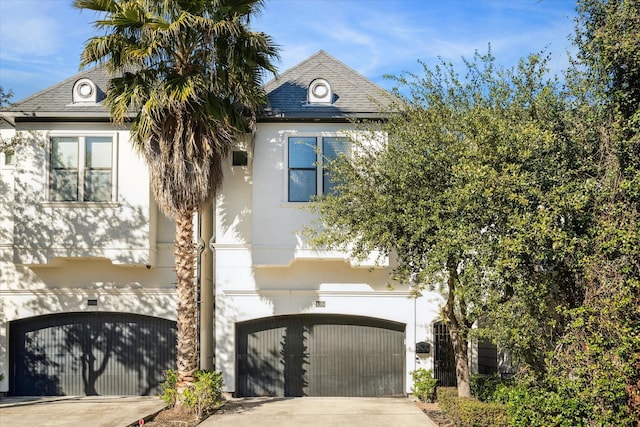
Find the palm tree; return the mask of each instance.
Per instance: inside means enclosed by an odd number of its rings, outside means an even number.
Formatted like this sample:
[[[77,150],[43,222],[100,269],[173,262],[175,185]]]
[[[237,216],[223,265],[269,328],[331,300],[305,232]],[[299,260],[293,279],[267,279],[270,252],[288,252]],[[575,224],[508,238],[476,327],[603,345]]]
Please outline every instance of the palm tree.
[[[99,64],[105,67],[111,78],[105,98],[115,124],[130,122],[131,139],[149,166],[152,191],[161,210],[176,221],[175,251],[177,307],[177,389],[180,394],[194,381],[194,374],[198,367],[196,315],[196,287],[194,275],[196,254],[193,232],[194,215],[213,200],[222,183],[222,162],[238,134],[250,131],[255,121],[255,109],[265,101],[261,81],[265,72],[274,73],[278,50],[268,35],[250,30],[250,18],[263,8],[263,0],[75,0],[74,7],[97,11],[100,17],[93,25],[103,34],[88,39],[81,57],[81,66]]]

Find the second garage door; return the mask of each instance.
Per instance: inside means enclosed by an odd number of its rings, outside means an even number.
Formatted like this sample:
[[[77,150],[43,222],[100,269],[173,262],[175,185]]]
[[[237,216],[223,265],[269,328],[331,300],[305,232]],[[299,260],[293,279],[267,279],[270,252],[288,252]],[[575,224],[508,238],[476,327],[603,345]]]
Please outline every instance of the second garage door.
[[[237,324],[236,334],[237,344],[237,380],[236,395],[241,396],[391,396],[404,394],[405,350],[404,346],[405,328],[404,324],[373,318],[336,315],[294,315],[259,319]]]

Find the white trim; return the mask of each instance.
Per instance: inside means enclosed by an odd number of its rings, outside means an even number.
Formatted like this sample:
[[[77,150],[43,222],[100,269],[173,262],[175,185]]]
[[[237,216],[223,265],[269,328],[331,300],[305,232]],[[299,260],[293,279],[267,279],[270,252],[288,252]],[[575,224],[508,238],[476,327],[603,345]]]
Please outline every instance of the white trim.
[[[46,131],[44,135],[45,141],[45,157],[46,177],[45,200],[42,206],[50,207],[119,207],[118,189],[119,173],[118,175],[119,153],[119,132],[111,130],[107,131],[63,130]],[[92,137],[111,137],[112,144],[111,151],[111,200],[103,202],[77,200],[73,201],[53,201],[51,189],[52,170],[51,159],[52,139],[57,137],[73,137],[78,138],[78,198],[81,199],[84,194],[84,179],[86,148],[86,139]]]

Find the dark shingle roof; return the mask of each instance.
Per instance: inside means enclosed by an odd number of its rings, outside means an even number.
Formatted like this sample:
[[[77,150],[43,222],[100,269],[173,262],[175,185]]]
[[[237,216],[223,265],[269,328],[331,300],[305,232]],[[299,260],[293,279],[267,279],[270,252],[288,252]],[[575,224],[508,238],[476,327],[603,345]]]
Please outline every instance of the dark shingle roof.
[[[357,72],[321,50],[301,63],[286,71],[273,80],[265,84],[264,88],[268,97],[268,103],[261,118],[266,121],[323,119],[327,120],[344,120],[349,117],[366,118],[381,117],[384,109],[389,106],[392,100],[390,94]],[[4,109],[6,119],[12,122],[19,121],[64,120],[74,121],[91,120],[109,120],[109,112],[103,101],[109,79],[103,67],[95,67],[78,74],[22,100]],[[330,85],[334,95],[332,103],[325,105],[307,104],[307,88],[312,81],[319,78],[326,80]],[[72,93],[74,85],[81,78],[88,78],[96,85],[100,94],[98,103],[72,103]]]
[[[264,119],[291,119],[365,117],[380,117],[383,111],[390,106],[392,99],[389,93],[343,63],[321,50],[306,60],[284,72],[275,79],[267,83],[264,87],[268,97],[268,103]],[[326,80],[329,84],[334,94],[334,102],[328,105],[307,104],[307,90],[311,82],[319,78]]]
[[[4,109],[17,119],[34,120],[59,119],[67,118],[71,120],[86,119],[109,119],[109,113],[102,100],[108,84],[109,79],[104,69],[100,67],[94,67],[78,74],[15,103]],[[72,94],[74,83],[83,78],[88,78],[96,85],[99,94],[97,103],[73,103]]]

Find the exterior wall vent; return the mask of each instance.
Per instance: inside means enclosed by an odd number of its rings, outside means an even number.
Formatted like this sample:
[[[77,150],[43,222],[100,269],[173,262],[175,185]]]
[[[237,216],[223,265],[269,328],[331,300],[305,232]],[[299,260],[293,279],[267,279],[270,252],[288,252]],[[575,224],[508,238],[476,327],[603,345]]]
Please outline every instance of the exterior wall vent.
[[[76,81],[73,88],[72,99],[73,103],[97,103],[99,99],[98,96],[98,89],[94,82],[87,78],[83,78]]]
[[[317,79],[312,81],[308,88],[308,96],[307,100],[309,104],[316,104],[320,103],[324,104],[328,104],[332,103],[333,99],[333,93],[330,85],[326,80],[322,79]]]

